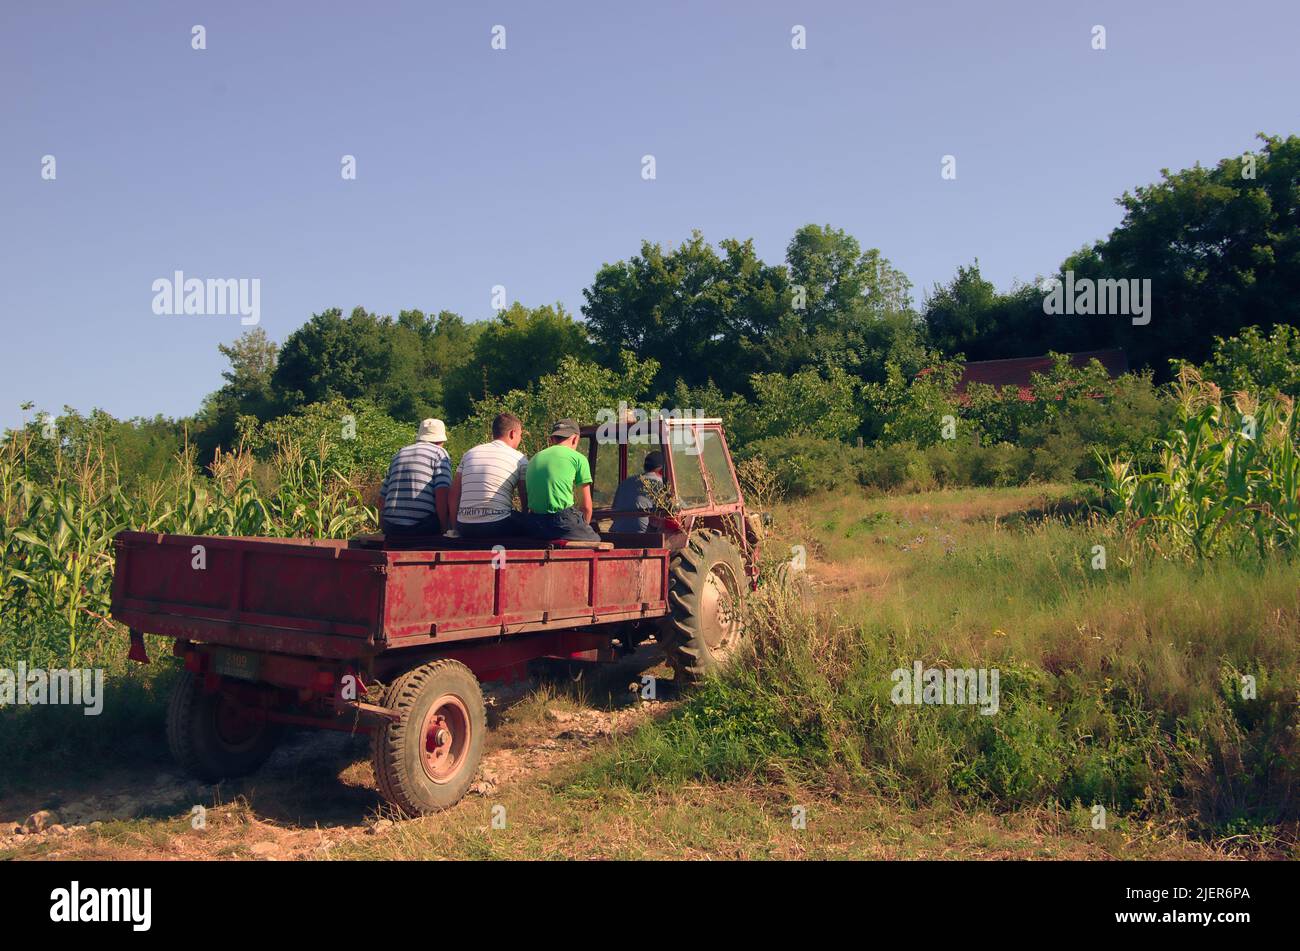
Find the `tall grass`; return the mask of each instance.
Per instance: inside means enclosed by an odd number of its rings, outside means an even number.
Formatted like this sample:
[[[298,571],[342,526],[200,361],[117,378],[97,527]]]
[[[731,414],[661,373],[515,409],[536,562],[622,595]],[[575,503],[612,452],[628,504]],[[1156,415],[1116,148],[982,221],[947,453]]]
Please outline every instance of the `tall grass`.
[[[1282,559],[1251,565],[1170,561],[1149,557],[1109,522],[1092,517],[987,515],[966,495],[930,503],[922,496],[872,501],[827,497],[782,513],[808,543],[814,587],[801,595],[796,583],[760,589],[749,618],[755,651],[749,662],[691,696],[674,716],[649,724],[593,761],[579,776],[579,787],[652,787],[692,781],[764,780],[836,791],[863,790],[913,806],[939,798],[970,806],[1006,809],[1051,803],[1079,807],[1105,806],[1112,816],[1176,821],[1212,836],[1245,832],[1257,843],[1295,829],[1300,819],[1300,576]],[[999,669],[1000,710],[988,717],[973,706],[900,706],[891,702],[892,672],[920,660],[925,667]],[[847,585],[832,602],[825,579],[885,578],[871,587]],[[1111,555],[1104,571],[1092,568],[1091,551],[1100,542]],[[1007,493],[987,493],[991,505]]]
[[[76,458],[56,451],[52,465],[45,464],[47,448],[36,444],[39,434],[15,431],[0,447],[0,666],[72,664],[97,653],[115,630],[107,618],[114,560],[111,540],[117,532],[129,529],[185,534],[303,537],[340,537],[360,532],[376,525],[375,511],[364,503],[359,487],[323,462],[323,453],[309,454],[293,443],[281,443],[269,465],[261,465],[245,450],[219,455],[209,471],[200,471],[187,445],[164,478],[130,487],[124,486],[106,448],[93,444]]]

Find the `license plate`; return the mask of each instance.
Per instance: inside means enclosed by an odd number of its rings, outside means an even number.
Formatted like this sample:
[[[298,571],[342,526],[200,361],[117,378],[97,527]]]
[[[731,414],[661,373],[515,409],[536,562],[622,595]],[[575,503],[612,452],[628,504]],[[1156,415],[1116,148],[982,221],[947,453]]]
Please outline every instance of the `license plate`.
[[[213,671],[219,675],[252,681],[258,680],[260,669],[260,658],[258,654],[229,650],[223,650],[213,653]]]

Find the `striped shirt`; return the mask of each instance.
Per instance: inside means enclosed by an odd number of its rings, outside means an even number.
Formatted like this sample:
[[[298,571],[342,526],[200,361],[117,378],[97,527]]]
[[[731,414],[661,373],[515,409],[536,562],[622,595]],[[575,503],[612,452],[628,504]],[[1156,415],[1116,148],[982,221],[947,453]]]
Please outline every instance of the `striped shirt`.
[[[383,501],[383,520],[397,526],[412,526],[436,512],[435,490],[451,488],[451,464],[449,455],[445,449],[430,442],[419,441],[402,449],[395,454],[380,490]]]
[[[494,522],[507,517],[512,509],[512,495],[516,486],[527,473],[528,458],[499,439],[472,448],[462,456],[459,468],[461,488],[457,520],[469,524],[482,524]]]

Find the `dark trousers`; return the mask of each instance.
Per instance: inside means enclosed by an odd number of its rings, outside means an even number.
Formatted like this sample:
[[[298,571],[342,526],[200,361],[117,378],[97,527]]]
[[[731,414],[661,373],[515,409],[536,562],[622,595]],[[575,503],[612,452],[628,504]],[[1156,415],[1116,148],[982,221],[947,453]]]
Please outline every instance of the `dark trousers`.
[[[432,513],[424,519],[412,525],[400,525],[391,523],[381,515],[381,531],[385,536],[400,537],[440,535],[442,531],[439,520],[436,513]]]
[[[513,510],[505,517],[496,521],[481,523],[468,523],[457,520],[457,533],[461,538],[474,540],[507,537],[530,536],[529,523],[524,514]]]
[[[530,513],[528,517],[533,538],[547,540],[600,541],[599,535],[575,508],[571,507],[554,513]]]

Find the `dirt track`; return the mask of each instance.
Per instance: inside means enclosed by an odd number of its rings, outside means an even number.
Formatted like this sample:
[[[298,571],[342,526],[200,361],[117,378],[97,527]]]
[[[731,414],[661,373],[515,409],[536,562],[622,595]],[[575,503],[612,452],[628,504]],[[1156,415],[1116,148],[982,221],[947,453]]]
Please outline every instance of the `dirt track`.
[[[67,778],[0,801],[0,856],[62,858],[321,858],[342,841],[382,831],[403,820],[394,814],[376,791],[366,736],[302,731],[291,736],[253,777],[209,786],[186,778],[173,768],[164,755],[147,755],[86,785]],[[673,700],[642,701],[630,687],[662,657],[649,647],[575,685],[564,675],[510,686],[484,685],[492,728],[481,767],[465,801],[494,796],[500,789],[541,778],[554,768],[577,759],[599,741],[672,707]],[[199,821],[221,828],[221,835],[185,835]],[[113,834],[129,827],[137,831],[153,827],[148,836]],[[659,682],[671,691],[671,680]]]

